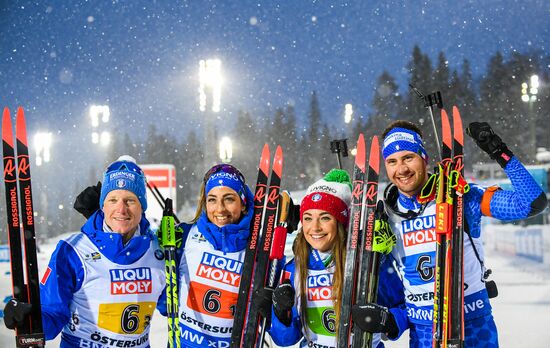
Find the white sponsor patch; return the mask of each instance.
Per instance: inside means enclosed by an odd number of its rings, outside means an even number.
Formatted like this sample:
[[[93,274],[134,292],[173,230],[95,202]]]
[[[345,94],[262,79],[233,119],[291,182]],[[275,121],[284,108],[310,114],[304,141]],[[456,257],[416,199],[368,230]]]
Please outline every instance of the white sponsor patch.
[[[400,141],[404,141],[409,142],[415,144],[417,143],[414,138],[414,136],[408,133],[404,132],[396,132],[387,136],[384,140],[384,147],[388,147],[391,143]]]

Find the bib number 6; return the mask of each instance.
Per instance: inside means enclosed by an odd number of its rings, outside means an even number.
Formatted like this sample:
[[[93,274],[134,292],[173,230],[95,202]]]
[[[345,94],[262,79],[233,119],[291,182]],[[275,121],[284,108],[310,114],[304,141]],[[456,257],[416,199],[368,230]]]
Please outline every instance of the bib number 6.
[[[122,314],[121,321],[121,327],[124,332],[128,334],[132,334],[138,329],[139,325],[139,317],[138,315],[140,307],[136,303],[131,305],[127,306],[124,310]]]
[[[221,308],[220,298],[221,294],[219,290],[211,289],[206,292],[203,298],[203,306],[206,311],[213,314],[219,312]]]
[[[423,255],[418,258],[416,269],[419,274],[419,275],[422,280],[427,282],[433,279],[435,271],[431,261],[431,256],[427,255]]]

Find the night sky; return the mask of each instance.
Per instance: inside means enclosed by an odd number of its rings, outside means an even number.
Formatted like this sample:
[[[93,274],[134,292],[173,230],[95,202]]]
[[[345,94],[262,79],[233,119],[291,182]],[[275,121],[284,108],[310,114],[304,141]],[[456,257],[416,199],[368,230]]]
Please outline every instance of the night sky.
[[[154,122],[159,129],[185,135],[190,128],[200,130],[201,114],[198,109],[198,63],[200,59],[215,57],[221,59],[224,78],[220,130],[233,127],[238,110],[246,110],[258,117],[271,116],[277,107],[293,103],[301,119],[307,114],[312,89],[317,91],[323,117],[337,127],[342,124],[344,104],[353,103],[357,115],[367,117],[377,77],[386,69],[394,76],[404,92],[408,76],[407,67],[415,43],[435,61],[440,50],[445,53],[452,69],[459,67],[465,58],[470,59],[476,78],[483,74],[490,57],[499,49],[507,58],[512,51],[547,53],[550,40],[550,2],[541,0],[503,1],[285,1],[118,1],[0,1],[0,105],[13,108],[20,104],[26,108],[30,131],[47,130],[55,133],[55,142],[76,151],[93,151],[88,141],[90,123],[88,113],[90,104],[107,104],[111,107],[113,131],[121,130],[142,138],[148,124]]]

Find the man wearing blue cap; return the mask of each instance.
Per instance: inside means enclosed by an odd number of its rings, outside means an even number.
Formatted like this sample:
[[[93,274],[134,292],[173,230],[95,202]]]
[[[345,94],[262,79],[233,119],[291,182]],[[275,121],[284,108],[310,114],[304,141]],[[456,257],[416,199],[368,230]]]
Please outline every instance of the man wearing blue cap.
[[[144,214],[147,207],[144,173],[131,156],[122,156],[106,169],[100,194],[100,210],[95,211],[81,228],[81,232],[74,234],[59,242],[51,258],[41,282],[41,304],[44,332],[47,340],[53,339],[61,332],[61,347],[97,347],[101,346],[130,347],[149,347],[149,325],[158,302],[165,309],[164,293],[165,285],[163,254],[159,248],[156,236],[149,229],[149,224]],[[5,324],[12,330],[22,322],[30,305],[12,300],[5,307]]]
[[[428,156],[424,147],[421,130],[414,124],[406,121],[395,121],[387,127],[383,134],[383,155],[387,175],[391,183],[385,190],[384,201],[390,224],[398,240],[391,253],[403,280],[406,303],[405,308],[387,308],[374,304],[353,307],[354,322],[368,332],[385,332],[390,339],[396,339],[409,327],[410,347],[432,347],[432,328],[434,288],[435,244],[435,200],[420,204],[416,198],[428,180]],[[482,215],[505,221],[523,219],[540,213],[547,205],[546,195],[525,168],[486,122],[472,122],[466,131],[482,149],[504,169],[512,184],[512,190],[502,190],[496,187],[483,187],[470,183],[470,189],[464,196],[465,233],[464,238],[464,277],[465,287],[464,310],[465,347],[498,347],[498,336],[490,305],[489,298],[496,296],[496,288],[486,288],[483,246],[481,238],[481,219]]]

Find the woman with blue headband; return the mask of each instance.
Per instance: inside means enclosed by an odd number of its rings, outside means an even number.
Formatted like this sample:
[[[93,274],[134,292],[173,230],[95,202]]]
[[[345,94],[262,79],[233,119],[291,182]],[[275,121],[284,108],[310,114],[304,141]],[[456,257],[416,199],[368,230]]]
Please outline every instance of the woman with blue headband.
[[[420,204],[417,199],[424,185],[428,182],[428,157],[423,144],[421,131],[416,125],[406,121],[395,121],[387,127],[383,134],[384,142],[383,155],[387,175],[391,183],[385,190],[384,199],[391,226],[397,238],[397,244],[391,253],[403,278],[406,302],[406,309],[396,308],[389,309],[373,304],[363,307],[356,306],[353,310],[354,322],[368,332],[394,332],[388,336],[396,340],[405,329],[410,328],[410,347],[432,347],[432,327],[434,286],[435,242],[435,200]],[[470,189],[464,196],[465,233],[464,238],[464,308],[465,347],[498,347],[498,333],[492,314],[489,298],[496,296],[495,289],[486,288],[483,261],[483,247],[481,239],[481,216],[489,216],[506,222],[527,218],[540,213],[547,205],[546,195],[525,168],[487,123],[472,122],[466,131],[474,140],[476,144],[501,166],[512,182],[512,190],[505,190],[495,187],[486,188],[475,184],[470,184]]]
[[[220,164],[211,168],[205,175],[202,182],[196,214],[191,222],[178,225],[183,231],[181,249],[183,253],[179,266],[179,320],[183,347],[229,347],[233,322],[246,246],[250,232],[250,224],[253,211],[253,194],[245,182],[244,176],[234,167],[228,164]]]
[[[91,214],[79,232],[60,241],[52,255],[40,285],[42,320],[46,340],[54,339],[61,331],[61,347],[150,347],[149,334],[150,322],[157,304],[164,303],[163,293],[165,282],[163,254],[144,214],[147,207],[144,173],[131,156],[122,156],[107,168],[99,195],[99,209]],[[4,323],[12,330],[23,322],[30,305],[12,299],[4,308]]]

